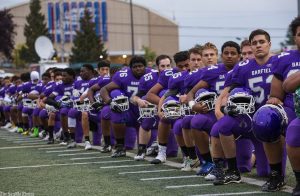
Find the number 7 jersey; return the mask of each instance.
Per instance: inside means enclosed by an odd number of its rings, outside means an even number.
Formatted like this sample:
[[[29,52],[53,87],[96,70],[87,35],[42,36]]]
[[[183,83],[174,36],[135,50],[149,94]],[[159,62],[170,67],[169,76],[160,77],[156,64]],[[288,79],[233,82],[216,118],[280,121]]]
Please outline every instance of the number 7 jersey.
[[[257,110],[260,107],[265,104],[269,97],[271,85],[271,83],[273,75],[271,68],[273,66],[273,62],[276,57],[277,56],[273,56],[268,59],[268,61],[263,65],[258,65],[255,59],[248,60],[241,62],[234,67],[232,75],[232,81],[231,83],[236,85],[245,87],[251,89],[252,92],[255,99],[256,107]]]

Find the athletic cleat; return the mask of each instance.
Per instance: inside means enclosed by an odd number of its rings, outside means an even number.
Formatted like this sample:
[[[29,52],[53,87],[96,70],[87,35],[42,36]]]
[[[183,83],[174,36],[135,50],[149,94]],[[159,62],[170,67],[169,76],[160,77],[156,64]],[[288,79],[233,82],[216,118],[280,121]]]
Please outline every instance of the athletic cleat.
[[[54,134],[54,137],[57,139],[55,140],[60,140],[62,133],[62,129],[59,130],[59,131]]]
[[[271,192],[279,191],[285,184],[284,179],[285,178],[277,173],[279,172],[273,171],[272,171],[270,175],[269,179],[262,187],[262,191]]]
[[[150,147],[148,148],[147,148],[146,152],[146,156],[157,156],[158,154],[159,148],[158,150],[158,145],[157,141],[154,141]]]
[[[99,151],[102,153],[108,153],[112,151],[112,149],[111,145],[106,145]]]
[[[215,166],[215,168],[214,166],[210,173],[205,176],[204,179],[208,181],[213,181],[222,174],[223,170],[223,169],[224,168],[220,167]]]
[[[145,153],[138,153],[134,158],[135,161],[143,161],[145,158]]]
[[[92,149],[92,146],[90,142],[89,141],[85,141],[85,150],[89,150]]]
[[[241,177],[239,171],[233,171],[227,170],[226,172],[222,171],[223,172],[219,174],[221,175],[217,177],[213,182],[214,185],[223,185],[231,183],[240,183],[241,181]]]
[[[33,137],[39,137],[39,129],[38,128],[34,128],[33,131]]]
[[[45,141],[49,140],[49,135],[47,135],[41,140]]]
[[[200,163],[199,159],[198,158],[194,159],[187,158],[185,167],[184,167],[180,170],[185,171],[192,171],[194,167],[195,168],[198,167]]]
[[[7,123],[3,126],[0,128],[3,128],[8,129],[12,127],[12,124],[9,122]]]
[[[58,145],[67,146],[70,140],[66,138]]]
[[[126,151],[123,145],[116,145],[116,149],[115,152],[110,156],[113,158],[126,157]]]
[[[17,132],[18,128],[19,127],[14,127],[10,129],[9,130],[10,133],[14,133]]]
[[[209,174],[212,170],[215,165],[213,163],[209,162],[205,162],[202,166],[200,170],[198,171],[196,175],[203,176],[205,176]]]
[[[43,131],[39,132],[39,137],[41,138],[45,138],[47,134],[45,130],[41,130]]]
[[[27,130],[28,131],[24,131],[22,134],[22,135],[27,136],[31,135],[29,134],[31,133]]]
[[[67,148],[75,148],[77,144],[76,143],[75,141],[71,141],[67,146]]]
[[[296,186],[293,190],[292,195],[293,196],[300,196],[300,185],[298,182]]]
[[[24,129],[23,131],[23,128],[19,127],[17,132],[19,133],[23,133]]]
[[[184,168],[188,159],[190,159],[186,156],[184,156],[183,159],[183,161],[181,165],[181,168]]]
[[[166,148],[168,147],[159,145],[159,150],[158,154],[151,162],[151,164],[157,164],[164,163],[166,160]]]

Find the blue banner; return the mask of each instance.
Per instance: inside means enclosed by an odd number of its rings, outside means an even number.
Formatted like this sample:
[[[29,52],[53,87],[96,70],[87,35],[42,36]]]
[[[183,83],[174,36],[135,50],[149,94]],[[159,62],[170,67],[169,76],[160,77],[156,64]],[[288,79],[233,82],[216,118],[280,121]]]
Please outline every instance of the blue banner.
[[[76,2],[72,2],[71,5],[71,40],[73,41],[76,34],[76,30],[78,30],[78,21],[79,23],[78,14],[77,4]]]
[[[61,4],[57,3],[55,5],[56,10],[55,8],[55,16],[56,14],[55,23],[55,30],[56,38],[56,42],[60,43],[61,42],[60,29],[60,5]]]
[[[104,2],[101,2],[101,6],[102,20],[102,40],[105,41],[103,42],[108,41],[107,26],[107,6],[106,1],[102,1]]]
[[[53,10],[54,12],[53,7],[53,3],[48,3],[48,32],[53,42],[54,40],[54,35],[53,37],[54,31],[54,19]]]
[[[71,30],[70,25],[70,16],[69,3],[65,2],[63,4],[63,9],[64,17],[63,15],[64,24],[63,22],[64,26],[64,36],[65,42],[70,42],[71,38],[70,40],[70,33],[71,35],[70,28]]]
[[[100,16],[99,18],[100,12],[99,14],[100,9],[99,2],[94,2],[94,17],[95,29],[97,36],[100,36]]]

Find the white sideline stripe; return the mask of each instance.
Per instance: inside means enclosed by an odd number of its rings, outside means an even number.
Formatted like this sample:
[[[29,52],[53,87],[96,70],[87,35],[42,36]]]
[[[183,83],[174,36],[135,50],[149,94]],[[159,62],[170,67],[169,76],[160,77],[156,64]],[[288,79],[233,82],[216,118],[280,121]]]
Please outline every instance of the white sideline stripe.
[[[118,173],[121,175],[126,174],[133,174],[148,173],[152,173],[163,172],[176,171],[176,169],[168,169],[164,170],[144,170],[140,171],[128,172],[122,172]]]
[[[32,146],[14,146],[4,147],[0,147],[0,150],[14,149],[25,148],[31,148],[44,147],[42,146],[47,147],[50,145],[34,145]]]
[[[65,150],[58,150],[50,151],[46,151],[46,153],[55,153],[68,152],[75,152],[84,151],[81,149],[68,149],[70,150],[67,149]]]
[[[99,157],[91,157],[77,158],[72,158],[69,160],[83,160],[94,159],[98,159],[109,158],[112,156],[103,156]]]
[[[119,168],[123,168],[138,167],[142,167],[153,166],[153,164],[140,164],[136,165],[127,165],[113,166],[99,167],[102,169],[110,169]],[[133,159],[132,161],[134,161]]]
[[[24,143],[37,142],[44,142],[46,141],[40,140],[33,141],[31,140],[32,141],[28,140],[26,141],[13,141],[13,143]]]
[[[24,143],[18,144],[22,146],[27,145],[43,145],[48,143],[44,141],[44,143],[38,142],[39,143],[35,142],[28,143]],[[48,144],[48,146],[49,146],[49,145]]]
[[[179,179],[186,178],[200,178],[199,176],[195,175],[192,175],[188,176],[176,176],[164,177],[150,178],[143,178],[139,180],[144,181],[159,180],[165,180],[172,179],[176,179],[181,178]]]
[[[109,161],[93,162],[89,162],[75,163],[71,163],[57,164],[41,165],[36,165],[22,166],[8,167],[4,167],[0,168],[0,170],[18,169],[27,168],[35,168],[48,167],[59,166],[63,166],[80,165],[97,164],[113,163],[117,163],[124,162],[133,161],[131,160],[119,160],[117,161]]]
[[[210,186],[214,184],[189,184],[187,185],[183,185],[171,186],[167,186],[164,188],[169,189],[184,188],[185,187],[195,187]]]
[[[85,152],[87,153],[82,153],[68,154],[60,154],[57,156],[70,156],[83,155],[97,154],[100,154],[100,152]]]
[[[234,195],[240,195],[255,194],[262,194],[273,193],[271,192],[266,192],[258,191],[254,191],[252,192],[236,192],[228,193],[212,194],[207,194],[193,195],[190,196],[219,196]]]
[[[57,147],[48,147],[49,145],[46,146],[49,148],[38,148],[38,150],[49,150],[62,149],[66,149],[66,147],[61,147],[63,146]]]

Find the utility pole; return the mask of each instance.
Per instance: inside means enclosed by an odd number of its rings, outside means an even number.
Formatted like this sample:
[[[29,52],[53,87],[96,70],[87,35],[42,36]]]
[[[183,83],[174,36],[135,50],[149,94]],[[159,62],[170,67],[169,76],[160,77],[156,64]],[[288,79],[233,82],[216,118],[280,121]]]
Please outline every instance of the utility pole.
[[[60,23],[61,39],[61,62],[64,62],[64,60],[65,48],[64,50],[65,39],[64,26],[65,22],[64,7],[64,0],[60,0]]]
[[[297,5],[298,9],[298,16],[300,16],[300,0],[297,1],[298,7]]]
[[[131,32],[131,40],[132,56],[136,55],[135,54],[134,37],[134,29],[133,14],[133,9],[132,0],[130,0],[130,16]]]

